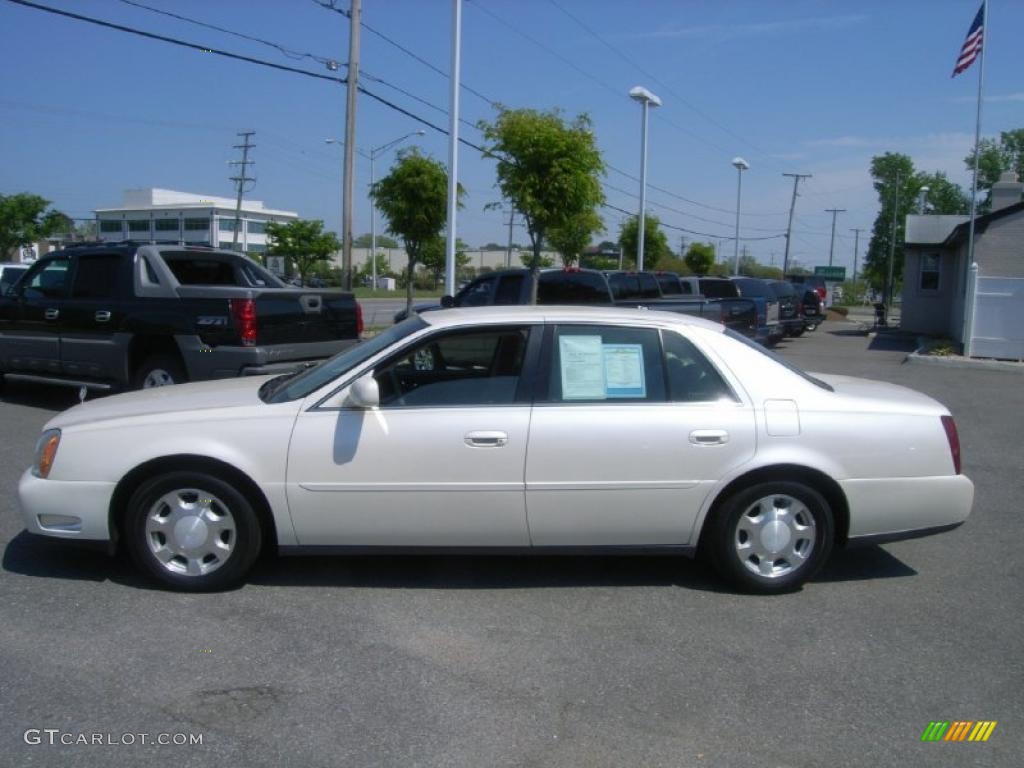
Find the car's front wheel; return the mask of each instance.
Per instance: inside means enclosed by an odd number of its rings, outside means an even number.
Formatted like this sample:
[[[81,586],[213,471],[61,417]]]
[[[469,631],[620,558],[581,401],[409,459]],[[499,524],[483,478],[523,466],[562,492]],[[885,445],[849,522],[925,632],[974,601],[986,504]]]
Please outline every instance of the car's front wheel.
[[[261,533],[259,520],[252,505],[244,495],[219,478],[199,472],[170,472],[144,482],[133,494],[128,505],[125,530],[127,545],[133,559],[140,568],[168,586],[187,591],[204,591],[228,588],[242,582],[260,551]]]
[[[705,541],[711,559],[720,574],[744,591],[767,594],[779,593],[797,589],[817,572],[829,556],[834,536],[833,516],[827,500],[816,490],[800,482],[770,481],[753,485],[734,494],[723,503],[710,523],[709,535]]]

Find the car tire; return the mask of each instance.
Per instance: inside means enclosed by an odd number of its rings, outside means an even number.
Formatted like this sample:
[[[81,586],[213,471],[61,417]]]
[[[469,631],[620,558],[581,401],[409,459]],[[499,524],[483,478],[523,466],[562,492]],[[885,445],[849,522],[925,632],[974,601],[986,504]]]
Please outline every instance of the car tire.
[[[805,327],[807,331],[811,331],[812,332],[816,330],[818,326],[817,323],[808,323]]]
[[[137,368],[133,376],[133,385],[135,389],[143,389],[161,386],[165,386],[187,382],[188,378],[181,361],[173,355],[154,355],[145,359]]]
[[[806,329],[807,328],[799,328],[801,329],[792,330],[789,334],[793,337],[799,337],[803,335]]]
[[[767,481],[739,490],[723,502],[712,519],[704,543],[710,560],[721,575],[742,591],[761,594],[776,594],[797,590],[820,569],[830,554],[834,537],[833,514],[826,499],[815,489],[803,483],[787,481]]]
[[[251,502],[231,485],[216,477],[201,472],[177,471],[157,476],[143,483],[133,494],[128,503],[124,533],[128,550],[135,564],[144,572],[163,584],[181,591],[206,591],[227,589],[242,582],[259,554],[262,542],[261,525]]]

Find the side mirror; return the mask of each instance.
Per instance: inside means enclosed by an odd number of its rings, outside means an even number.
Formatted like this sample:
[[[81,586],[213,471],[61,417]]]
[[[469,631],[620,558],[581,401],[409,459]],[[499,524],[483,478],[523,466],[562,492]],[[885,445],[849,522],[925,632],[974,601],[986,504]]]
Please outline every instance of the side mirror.
[[[455,306],[454,297],[450,295],[445,295],[441,297],[441,306],[444,308],[451,308]]]
[[[372,373],[365,375],[358,379],[350,386],[346,404],[353,407],[363,409],[374,409],[380,406],[380,395],[379,386]]]

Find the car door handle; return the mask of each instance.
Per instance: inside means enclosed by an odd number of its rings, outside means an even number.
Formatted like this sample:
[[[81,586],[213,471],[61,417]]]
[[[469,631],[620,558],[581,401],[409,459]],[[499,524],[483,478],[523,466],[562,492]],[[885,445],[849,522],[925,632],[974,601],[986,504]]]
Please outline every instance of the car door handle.
[[[497,447],[504,447],[508,442],[508,437],[507,433],[499,431],[475,431],[466,434],[464,439],[466,444],[472,447],[490,448]]]
[[[109,322],[112,316],[111,311],[101,310],[100,311],[96,311],[94,317],[97,322]]]
[[[46,320],[55,320],[59,318],[59,309],[53,308],[49,308],[44,311],[44,316]]]
[[[694,430],[689,435],[689,439],[692,444],[703,446],[707,446],[722,445],[727,443],[729,439],[729,433],[723,430]]]

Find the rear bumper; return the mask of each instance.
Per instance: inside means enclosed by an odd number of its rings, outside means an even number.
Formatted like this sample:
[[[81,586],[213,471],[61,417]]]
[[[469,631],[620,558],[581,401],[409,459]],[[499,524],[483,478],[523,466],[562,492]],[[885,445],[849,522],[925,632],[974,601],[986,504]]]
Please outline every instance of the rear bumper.
[[[964,522],[970,514],[974,495],[974,484],[964,475],[950,476],[839,481],[849,506],[850,520],[848,538],[850,543],[903,539],[949,530]]]
[[[317,363],[338,353],[357,343],[358,339],[342,339],[317,342],[248,347],[207,347],[196,337],[179,337],[178,342],[191,381],[197,381],[251,375],[281,374]]]

